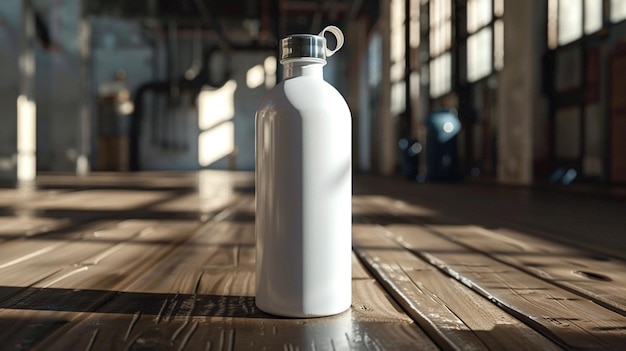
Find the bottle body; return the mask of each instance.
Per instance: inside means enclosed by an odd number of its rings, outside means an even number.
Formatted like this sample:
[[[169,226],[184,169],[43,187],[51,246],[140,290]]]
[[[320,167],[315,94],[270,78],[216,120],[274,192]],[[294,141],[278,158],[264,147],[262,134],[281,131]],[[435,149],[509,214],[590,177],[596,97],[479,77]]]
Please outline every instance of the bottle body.
[[[256,114],[256,247],[257,251],[256,302],[260,309],[269,313],[293,317],[312,317],[336,314],[348,309],[351,303],[351,121],[349,109],[342,96],[321,77],[321,64],[319,70],[314,66],[314,74],[292,77],[282,82],[269,92]]]

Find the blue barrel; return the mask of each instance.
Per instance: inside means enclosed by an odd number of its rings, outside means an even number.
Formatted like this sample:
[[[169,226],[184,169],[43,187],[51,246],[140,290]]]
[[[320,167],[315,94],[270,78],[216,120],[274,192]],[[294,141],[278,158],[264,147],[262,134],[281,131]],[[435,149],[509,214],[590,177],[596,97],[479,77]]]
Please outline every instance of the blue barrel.
[[[431,111],[426,120],[427,135],[426,150],[426,162],[427,168],[426,181],[459,181],[463,178],[459,167],[457,139],[461,128],[461,124],[455,110],[444,109]]]

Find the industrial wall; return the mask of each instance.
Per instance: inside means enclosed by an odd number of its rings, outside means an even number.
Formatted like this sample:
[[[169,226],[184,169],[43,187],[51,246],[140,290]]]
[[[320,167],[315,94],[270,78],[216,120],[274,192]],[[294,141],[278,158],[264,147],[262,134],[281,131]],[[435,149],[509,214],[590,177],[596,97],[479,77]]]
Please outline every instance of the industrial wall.
[[[141,87],[151,83],[168,81],[173,75],[180,78],[202,58],[202,50],[219,44],[203,42],[204,47],[199,49],[196,33],[188,30],[167,31],[146,28],[139,21],[101,16],[85,18],[89,32],[88,57],[83,61],[79,47],[79,28],[81,24],[81,2],[77,0],[42,0],[33,2],[37,18],[36,64],[37,142],[37,171],[74,171],[80,150],[80,108],[86,96],[90,114],[89,157],[92,170],[128,170],[128,140],[112,143],[106,139],[112,135],[128,139],[131,115],[113,117],[106,113],[106,94],[119,71],[124,73],[124,84],[134,100]],[[252,50],[232,50],[227,57],[212,60],[210,70],[217,84],[202,86],[200,94],[182,89],[177,93],[148,90],[143,96],[137,164],[139,170],[194,170],[206,168],[253,170],[254,166],[254,113],[264,93],[276,83],[275,51],[256,48]],[[0,5],[0,115],[0,170],[5,178],[14,176],[16,159],[16,102],[20,89],[18,63],[22,33],[21,23],[22,5],[20,1],[2,1]],[[83,63],[88,73],[87,77],[80,76]],[[172,51],[172,40],[175,40],[175,55],[169,55]],[[220,106],[231,106],[230,111],[222,111]],[[87,92],[82,90],[84,81],[87,85]],[[327,71],[336,70],[331,63]]]

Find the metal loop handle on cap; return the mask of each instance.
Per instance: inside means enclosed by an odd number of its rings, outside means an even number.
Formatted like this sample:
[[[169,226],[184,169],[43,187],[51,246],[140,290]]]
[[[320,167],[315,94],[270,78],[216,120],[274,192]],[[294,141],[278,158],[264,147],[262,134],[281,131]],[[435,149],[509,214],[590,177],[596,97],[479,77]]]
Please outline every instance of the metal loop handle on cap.
[[[344,36],[342,32],[338,27],[334,26],[331,25],[324,28],[318,35],[322,37],[324,37],[325,33],[328,32],[332,33],[335,37],[337,42],[336,47],[332,50],[331,50],[327,47],[324,48],[327,57],[330,57],[342,47],[344,43]]]

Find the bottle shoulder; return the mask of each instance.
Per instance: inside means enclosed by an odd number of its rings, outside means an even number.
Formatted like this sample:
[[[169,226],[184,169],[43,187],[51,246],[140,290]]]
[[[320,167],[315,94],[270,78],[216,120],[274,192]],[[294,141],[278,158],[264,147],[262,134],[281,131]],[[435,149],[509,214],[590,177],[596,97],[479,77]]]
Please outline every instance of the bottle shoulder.
[[[347,104],[341,94],[330,84],[322,79],[318,79],[307,77],[295,77],[281,82],[269,91],[266,95],[261,104],[260,109],[268,108],[275,109],[317,110],[334,109],[348,109]]]

